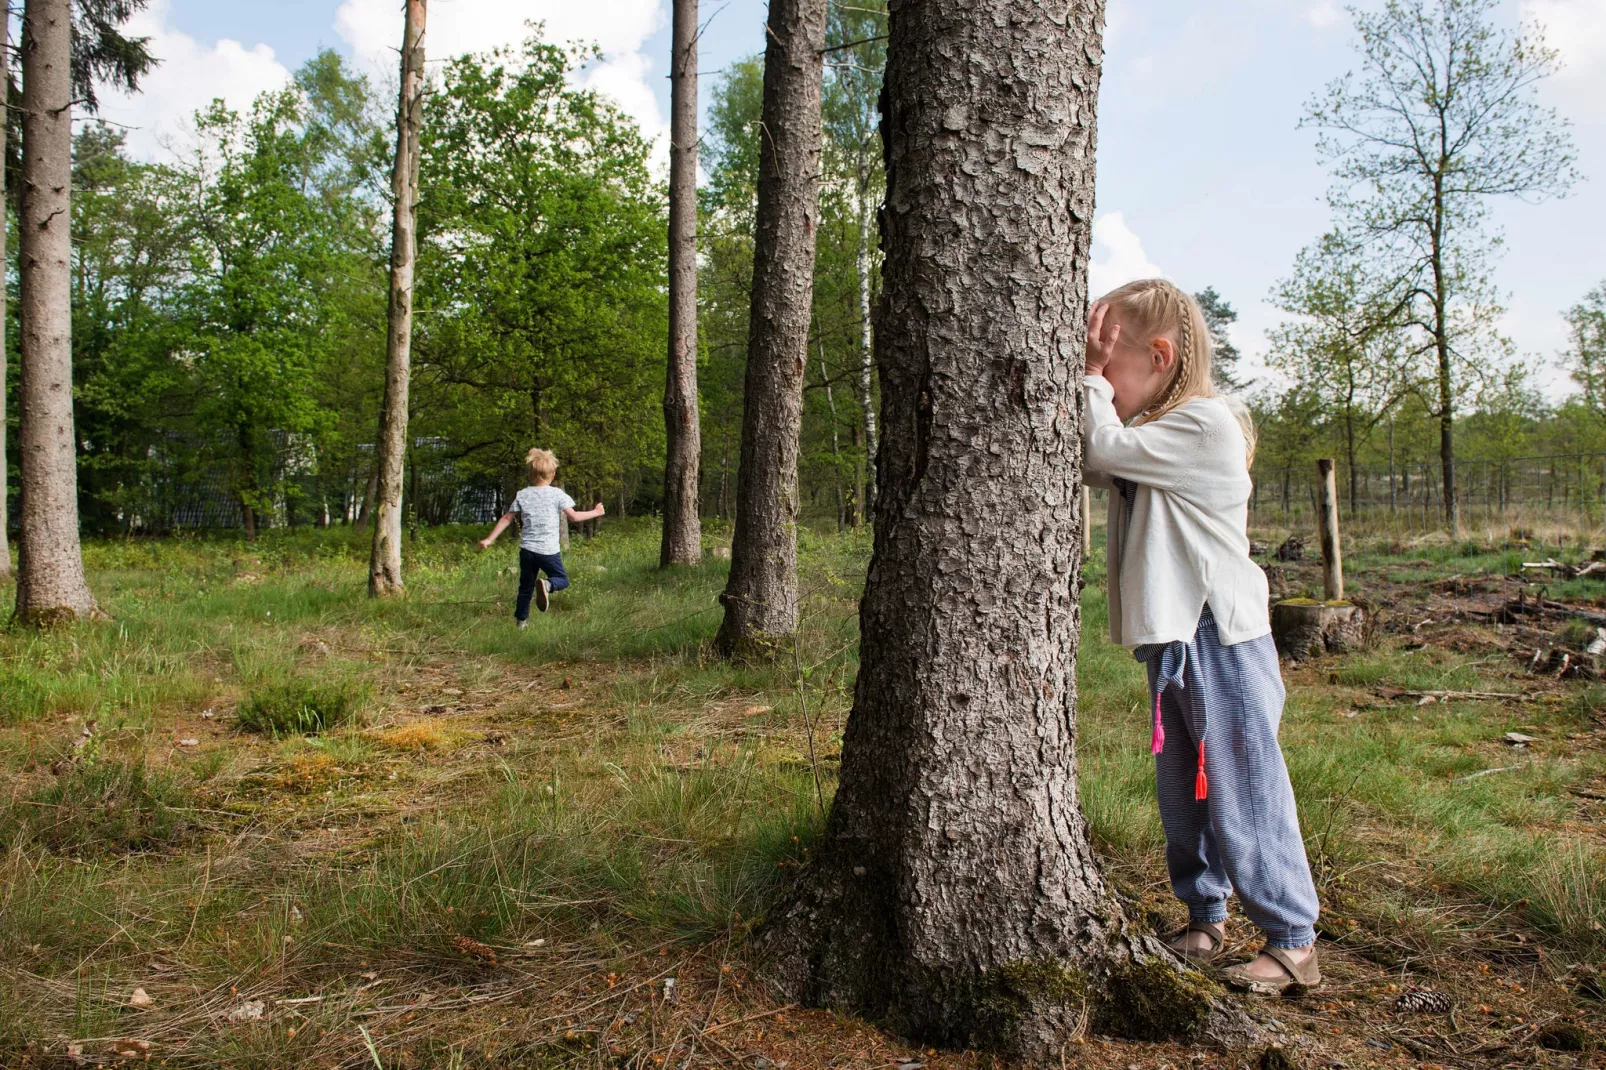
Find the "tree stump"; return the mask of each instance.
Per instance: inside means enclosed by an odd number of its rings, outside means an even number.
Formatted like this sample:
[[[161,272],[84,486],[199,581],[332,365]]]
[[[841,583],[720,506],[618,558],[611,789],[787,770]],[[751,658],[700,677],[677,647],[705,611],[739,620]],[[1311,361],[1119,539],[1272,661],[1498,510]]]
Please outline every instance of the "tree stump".
[[[1273,638],[1280,655],[1296,662],[1328,652],[1339,653],[1358,649],[1365,639],[1367,614],[1363,608],[1348,601],[1320,601],[1312,599],[1290,599],[1273,604],[1271,620]]]

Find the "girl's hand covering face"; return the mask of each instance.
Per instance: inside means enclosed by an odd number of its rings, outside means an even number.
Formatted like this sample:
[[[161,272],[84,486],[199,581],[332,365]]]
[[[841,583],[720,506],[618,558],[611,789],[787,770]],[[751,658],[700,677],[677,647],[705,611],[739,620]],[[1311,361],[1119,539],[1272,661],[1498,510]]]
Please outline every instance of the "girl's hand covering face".
[[[1121,326],[1109,315],[1110,307],[1106,302],[1098,302],[1091,310],[1088,324],[1085,363],[1085,375],[1099,375],[1112,358],[1121,333]]]

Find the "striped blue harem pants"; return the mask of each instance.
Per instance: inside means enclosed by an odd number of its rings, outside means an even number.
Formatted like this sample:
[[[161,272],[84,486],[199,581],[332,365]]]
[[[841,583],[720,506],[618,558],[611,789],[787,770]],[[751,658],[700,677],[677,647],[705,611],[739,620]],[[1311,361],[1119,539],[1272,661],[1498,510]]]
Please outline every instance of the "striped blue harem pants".
[[[1151,695],[1157,699],[1164,742],[1156,757],[1157,796],[1167,842],[1166,858],[1173,891],[1188,907],[1192,921],[1225,922],[1227,897],[1236,890],[1245,913],[1275,947],[1294,948],[1313,944],[1319,907],[1299,827],[1294,796],[1277,737],[1285,696],[1276,650],[1270,635],[1222,647],[1213,616],[1206,605],[1192,641],[1141,646],[1133,653],[1147,668]]]

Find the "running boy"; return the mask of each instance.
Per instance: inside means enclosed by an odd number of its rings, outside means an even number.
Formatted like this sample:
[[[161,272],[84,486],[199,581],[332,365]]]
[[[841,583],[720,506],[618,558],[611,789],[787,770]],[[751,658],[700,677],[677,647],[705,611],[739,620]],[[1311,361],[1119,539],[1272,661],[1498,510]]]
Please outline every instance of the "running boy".
[[[541,613],[548,610],[550,593],[564,589],[570,585],[560,555],[559,516],[560,512],[576,523],[602,516],[606,510],[600,501],[589,511],[576,512],[575,501],[561,488],[551,486],[559,465],[552,451],[535,448],[529,451],[526,458],[531,484],[519,492],[510,508],[497,522],[490,534],[477,545],[486,550],[517,516],[521,524],[520,545],[520,580],[515,616],[519,629],[527,625],[532,594]]]
[[[1305,854],[1291,785],[1277,737],[1285,692],[1270,631],[1265,574],[1250,558],[1246,525],[1254,429],[1212,389],[1209,328],[1195,300],[1164,280],[1142,280],[1122,286],[1095,304],[1089,320],[1085,373],[1087,482],[1111,489],[1108,534],[1108,599],[1111,636],[1146,664],[1153,701],[1153,750],[1169,874],[1174,892],[1189,908],[1189,924],[1169,940],[1176,953],[1203,964],[1223,951],[1228,897],[1233,891],[1266,940],[1257,959],[1225,970],[1226,979],[1258,993],[1276,993],[1295,982],[1312,987],[1321,980],[1314,943],[1318,901]]]

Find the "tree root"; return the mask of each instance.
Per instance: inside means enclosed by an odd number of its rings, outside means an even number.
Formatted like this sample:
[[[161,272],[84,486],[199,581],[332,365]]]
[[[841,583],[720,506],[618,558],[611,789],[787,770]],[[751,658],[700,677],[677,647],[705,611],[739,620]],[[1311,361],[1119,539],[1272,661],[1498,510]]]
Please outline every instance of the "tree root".
[[[1153,1042],[1178,1040],[1238,1051],[1266,1042],[1268,1036],[1242,1004],[1213,981],[1185,965],[1156,938],[1129,932],[1119,919],[1103,939],[1050,956],[1017,960],[985,968],[969,975],[957,963],[939,969],[901,957],[891,928],[871,934],[860,916],[852,918],[801,888],[758,933],[757,947],[766,960],[762,969],[786,999],[863,1017],[924,1043],[990,1051],[1031,1065],[1056,1064],[1068,1045],[1087,1032]]]

